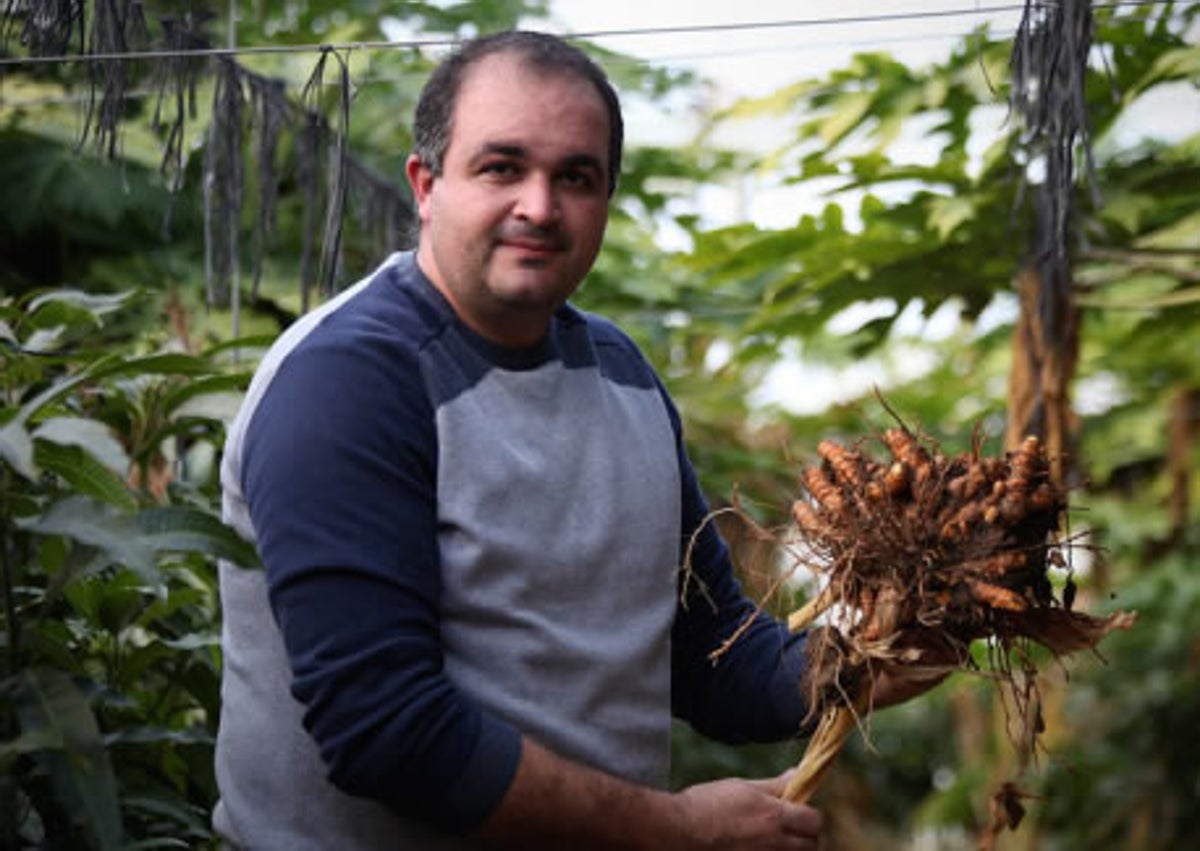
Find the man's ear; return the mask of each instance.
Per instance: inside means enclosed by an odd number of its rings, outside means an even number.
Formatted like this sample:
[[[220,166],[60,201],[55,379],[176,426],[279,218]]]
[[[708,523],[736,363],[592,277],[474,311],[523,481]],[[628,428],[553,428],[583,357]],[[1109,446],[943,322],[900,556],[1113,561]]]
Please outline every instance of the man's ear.
[[[424,222],[435,176],[430,168],[415,154],[410,154],[406,161],[405,170],[416,202],[419,219]]]

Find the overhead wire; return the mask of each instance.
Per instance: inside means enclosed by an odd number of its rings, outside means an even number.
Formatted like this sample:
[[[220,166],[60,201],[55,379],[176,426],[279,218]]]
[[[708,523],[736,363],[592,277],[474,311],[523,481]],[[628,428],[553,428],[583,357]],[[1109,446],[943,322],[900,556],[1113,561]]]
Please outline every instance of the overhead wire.
[[[854,15],[814,18],[602,29],[562,34],[564,38],[572,40],[595,40],[609,38],[762,31],[780,29],[879,24],[959,17],[975,17],[1025,10],[1026,4],[1022,2],[939,10],[917,10],[869,15]],[[352,42],[216,47],[193,50],[167,50],[157,49],[119,53],[66,54],[42,56],[0,56],[0,67],[92,62],[159,60],[185,56],[190,58],[223,57],[280,54],[320,53],[452,47],[463,41],[458,36],[391,40],[372,40]],[[1095,9],[1168,5],[1169,0],[1115,0],[1092,4]],[[1053,8],[1058,4],[1050,2],[1036,2],[1034,7]]]
[[[662,54],[641,58],[606,60],[604,64],[614,66],[687,63],[705,60],[720,60],[759,57],[768,54],[778,55],[803,50],[807,51],[953,42],[964,37],[958,31],[922,35],[883,37],[815,45],[811,44],[779,43],[731,49]],[[0,105],[12,108],[74,104],[87,102],[89,95],[83,93],[14,99],[5,97],[0,92]],[[423,79],[427,74],[414,71],[385,74],[371,74],[355,77],[353,83],[356,90],[371,85],[390,85],[406,81]],[[124,94],[130,100],[158,96],[158,90],[151,88],[132,88]],[[1008,38],[1015,34],[1015,29],[1001,29],[991,34],[998,38]]]

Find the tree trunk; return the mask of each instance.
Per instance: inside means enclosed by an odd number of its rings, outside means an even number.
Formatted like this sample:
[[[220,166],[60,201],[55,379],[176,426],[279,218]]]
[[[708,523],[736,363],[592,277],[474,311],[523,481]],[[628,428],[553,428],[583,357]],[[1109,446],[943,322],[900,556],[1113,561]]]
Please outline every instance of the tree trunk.
[[[1026,435],[1034,434],[1043,440],[1051,463],[1051,475],[1059,487],[1068,484],[1075,418],[1071,408],[1070,385],[1073,379],[1078,355],[1078,312],[1069,295],[1060,295],[1052,288],[1044,286],[1042,276],[1033,264],[1029,264],[1019,274],[1016,283],[1020,304],[1019,318],[1013,333],[1012,362],[1008,390],[1008,414],[1004,448],[1015,450]],[[1045,316],[1056,316],[1057,326],[1047,327]],[[1049,304],[1053,299],[1061,303]]]
[[[1184,543],[1188,527],[1191,504],[1190,495],[1192,467],[1190,459],[1200,426],[1200,388],[1183,386],[1177,389],[1171,402],[1168,436],[1167,463],[1170,480],[1168,507],[1170,526],[1170,541],[1177,546]]]

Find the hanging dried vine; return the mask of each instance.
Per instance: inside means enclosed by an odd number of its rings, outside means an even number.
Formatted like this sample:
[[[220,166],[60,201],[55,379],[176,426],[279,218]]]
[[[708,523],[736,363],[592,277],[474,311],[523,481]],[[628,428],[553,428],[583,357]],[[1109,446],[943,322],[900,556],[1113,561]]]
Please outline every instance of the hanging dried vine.
[[[346,198],[347,146],[351,92],[348,65],[344,57],[336,50],[330,48],[323,51],[313,72],[302,93],[301,99],[305,109],[315,115],[321,114],[326,67],[330,55],[337,61],[336,104],[337,121],[332,129],[323,124],[328,132],[321,134],[320,142],[331,142],[333,163],[328,169],[327,206],[317,282],[325,296],[332,294],[338,269],[342,231],[342,220]]]
[[[189,14],[177,17],[173,16],[162,18],[164,46],[170,53],[169,57],[156,63],[152,82],[157,95],[151,127],[163,137],[163,149],[160,167],[170,189],[175,193],[182,187],[185,162],[184,147],[186,120],[196,118],[197,109],[196,88],[208,64],[206,60],[187,54],[208,49],[212,45],[203,31],[203,23],[207,18]]]
[[[35,57],[63,55],[69,49],[72,37],[78,37],[80,41],[79,51],[83,51],[83,38],[85,15],[84,0],[29,0],[23,3],[19,0],[6,0],[3,18],[0,22],[0,45],[7,46],[13,30],[20,29],[19,43]],[[28,11],[22,22],[18,23],[17,9],[21,6],[27,7]]]
[[[213,100],[213,116],[209,131],[203,175],[206,246],[206,285],[210,303],[226,303],[231,284],[235,284],[238,264],[238,234],[244,186],[244,171],[241,157],[243,113],[245,102],[239,70],[235,63],[222,57],[219,61]]]
[[[289,106],[284,85],[281,81],[250,74],[247,79],[250,90],[252,124],[258,129],[255,157],[258,191],[258,206],[253,235],[253,241],[251,298],[258,297],[264,259],[275,231],[278,181],[276,162],[280,139],[288,120]]]
[[[1066,477],[1059,460],[1069,455],[1069,386],[1074,370],[1078,344],[1078,311],[1072,295],[1073,278],[1071,256],[1078,153],[1082,153],[1088,183],[1096,193],[1085,88],[1094,21],[1089,0],[1064,0],[1051,4],[1027,0],[1011,53],[1012,85],[1011,105],[1022,126],[1021,144],[1026,152],[1026,180],[1034,163],[1044,172],[1033,193],[1037,227],[1035,257],[1020,277],[1022,316],[1014,342],[1014,354],[1025,362],[1014,366],[1014,377],[1022,376],[1029,386],[1012,388],[1012,397],[1023,404],[1010,406],[1009,445],[1030,433],[1044,436],[1055,462],[1054,476],[1061,482]]]
[[[116,158],[119,141],[119,125],[123,114],[126,97],[137,70],[125,59],[100,59],[86,63],[90,83],[86,116],[80,144],[85,144],[91,135],[97,147],[107,158]],[[93,55],[107,56],[145,50],[150,41],[141,3],[136,0],[95,0],[89,48]]]
[[[85,0],[0,0],[0,47],[18,37],[21,47],[32,56],[61,56],[76,50],[87,69],[87,109],[79,145],[91,143],[101,155],[114,160],[119,154],[121,125],[134,83],[148,79],[156,101],[150,125],[162,138],[160,169],[169,188],[177,194],[187,173],[187,122],[197,117],[196,87],[208,77],[214,81],[213,115],[207,133],[203,170],[206,290],[211,305],[225,306],[237,287],[241,222],[247,200],[256,204],[252,222],[251,299],[256,299],[276,223],[282,168],[290,167],[303,202],[300,286],[303,310],[308,310],[314,289],[327,296],[337,289],[347,212],[380,253],[404,244],[413,213],[405,190],[358,160],[349,149],[351,83],[347,57],[332,48],[323,51],[296,104],[289,96],[285,84],[244,68],[232,54],[210,55],[212,41],[204,30],[216,17],[203,9],[158,18],[160,40],[150,38],[142,0],[97,0],[91,21],[85,20]],[[151,50],[165,55],[146,68],[141,60],[121,55]],[[291,163],[280,163],[283,136],[293,136]],[[247,192],[246,168],[252,168],[254,192]],[[173,210],[168,209],[163,229],[169,229]],[[336,66],[327,83],[331,55]]]
[[[412,216],[410,203],[405,195],[400,192],[396,184],[358,160],[350,160],[347,165],[347,182],[354,213],[354,221],[363,232],[369,234],[373,252],[378,256],[407,247],[411,236],[408,231]]]

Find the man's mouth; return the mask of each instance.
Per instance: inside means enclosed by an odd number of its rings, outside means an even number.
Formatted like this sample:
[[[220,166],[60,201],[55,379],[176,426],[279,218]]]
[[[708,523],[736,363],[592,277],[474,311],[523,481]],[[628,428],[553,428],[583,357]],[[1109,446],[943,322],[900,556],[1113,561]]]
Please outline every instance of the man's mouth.
[[[547,255],[561,251],[561,246],[557,243],[549,241],[541,241],[510,239],[501,240],[501,245],[525,253],[540,255]]]

